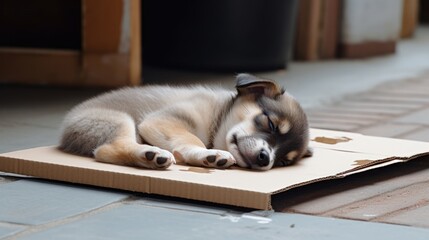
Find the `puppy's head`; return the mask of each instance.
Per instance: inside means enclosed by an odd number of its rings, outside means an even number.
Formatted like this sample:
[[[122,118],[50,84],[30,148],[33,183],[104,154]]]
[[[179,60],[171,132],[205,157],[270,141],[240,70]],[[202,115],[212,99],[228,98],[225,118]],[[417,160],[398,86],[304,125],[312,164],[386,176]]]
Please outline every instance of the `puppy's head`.
[[[311,154],[308,148],[309,134],[307,118],[299,103],[273,81],[259,78],[248,74],[238,74],[236,88],[238,92],[237,98],[231,112],[233,120],[233,125],[227,133],[227,148],[234,156],[239,166],[242,167],[260,170],[266,170],[270,169],[274,166],[284,166],[289,165],[299,160],[303,157]]]

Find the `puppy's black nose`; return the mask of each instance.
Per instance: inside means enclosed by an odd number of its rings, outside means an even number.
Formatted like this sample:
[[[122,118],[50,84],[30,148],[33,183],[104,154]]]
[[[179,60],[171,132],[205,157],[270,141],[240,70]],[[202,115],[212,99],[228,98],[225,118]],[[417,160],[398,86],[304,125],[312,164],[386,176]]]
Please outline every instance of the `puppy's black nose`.
[[[269,154],[266,150],[262,149],[264,150],[261,150],[257,158],[257,161],[256,162],[259,166],[264,167],[269,165],[270,159]]]

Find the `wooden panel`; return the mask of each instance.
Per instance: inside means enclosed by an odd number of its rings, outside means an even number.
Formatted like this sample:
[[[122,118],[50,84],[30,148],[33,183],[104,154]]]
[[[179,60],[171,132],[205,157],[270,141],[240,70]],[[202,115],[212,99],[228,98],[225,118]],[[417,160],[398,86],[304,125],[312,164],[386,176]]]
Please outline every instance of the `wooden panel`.
[[[129,76],[130,56],[129,54],[95,54],[86,54],[85,59],[85,64],[86,70],[83,74],[82,67],[82,56],[79,51],[35,49],[22,49],[0,48],[0,82],[4,82],[34,84],[44,84],[70,86],[92,86],[115,87],[127,85],[138,85],[136,84],[125,82],[123,76]]]
[[[386,54],[390,54],[395,52],[396,48],[396,42],[394,41],[386,41],[382,42],[378,41],[367,41],[362,43],[348,44],[342,44],[341,47],[342,55],[348,58],[360,58],[369,57]]]
[[[319,50],[319,57],[323,59],[328,59],[335,58],[337,54],[337,51],[340,27],[341,7],[341,0],[323,0],[322,4],[321,15],[321,32]]]
[[[41,84],[66,85],[75,85],[80,78],[81,62],[79,51],[57,50],[18,49],[6,48],[0,48],[0,82],[11,82],[18,83]]]
[[[119,49],[122,28],[124,1],[122,0],[111,0],[107,1],[103,0],[83,0],[83,37],[84,35],[83,44],[83,51],[91,53],[116,53]]]
[[[418,16],[419,10],[418,12],[419,6],[419,1],[417,0],[403,0],[403,11],[402,20],[401,37],[404,38],[408,38],[413,36],[417,23]]]
[[[130,8],[131,8],[131,16],[130,21],[131,29],[130,36],[131,34],[130,45],[130,72],[129,81],[130,79],[129,85],[140,85],[142,78],[142,49],[141,44],[142,46],[141,33],[141,0],[132,0]]]
[[[299,60],[314,60],[318,59],[318,41],[320,34],[320,30],[319,26],[321,10],[322,0],[301,0],[299,4],[299,8],[297,20],[297,26],[295,42],[295,58]]]
[[[84,69],[82,85],[93,86],[98,86],[115,87],[127,85],[131,85],[131,82],[129,81],[130,69],[130,61],[129,54],[119,54],[115,53],[111,54],[89,54],[84,55]]]
[[[297,29],[295,43],[295,57],[299,60],[311,60],[335,58],[337,54],[338,42],[340,27],[341,0],[301,0],[300,4],[297,23]]]
[[[141,72],[140,7],[140,0],[112,0],[108,1],[100,0],[84,0],[83,3],[83,30],[84,34],[83,45],[83,76],[85,85],[113,86],[130,85],[139,85],[141,77]]]

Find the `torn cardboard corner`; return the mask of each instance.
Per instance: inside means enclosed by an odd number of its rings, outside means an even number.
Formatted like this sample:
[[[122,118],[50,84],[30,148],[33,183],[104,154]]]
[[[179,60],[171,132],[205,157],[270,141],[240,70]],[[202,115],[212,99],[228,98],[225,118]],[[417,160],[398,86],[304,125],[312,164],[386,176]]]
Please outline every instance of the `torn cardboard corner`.
[[[225,170],[213,169],[206,169],[189,166],[173,165],[166,171],[139,169],[96,162],[92,159],[63,153],[54,147],[42,147],[7,153],[0,155],[0,171],[33,176],[41,178],[112,188],[211,202],[258,209],[272,209],[271,200],[279,193],[314,182],[338,178],[351,174],[399,162],[411,160],[419,156],[427,155],[429,151],[429,143],[367,136],[353,133],[311,129],[311,145],[315,151],[313,157],[307,158],[292,166],[281,168],[277,168],[264,172],[253,171],[234,168]]]

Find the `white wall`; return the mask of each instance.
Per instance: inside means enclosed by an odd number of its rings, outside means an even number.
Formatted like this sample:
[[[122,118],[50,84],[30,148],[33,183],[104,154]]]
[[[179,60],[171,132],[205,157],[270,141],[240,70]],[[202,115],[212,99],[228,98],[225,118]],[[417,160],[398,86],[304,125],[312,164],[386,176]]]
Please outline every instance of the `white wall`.
[[[402,10],[403,0],[345,0],[343,14],[341,42],[351,44],[360,43],[368,41],[389,41],[396,40],[398,37],[400,32],[402,19]]]

